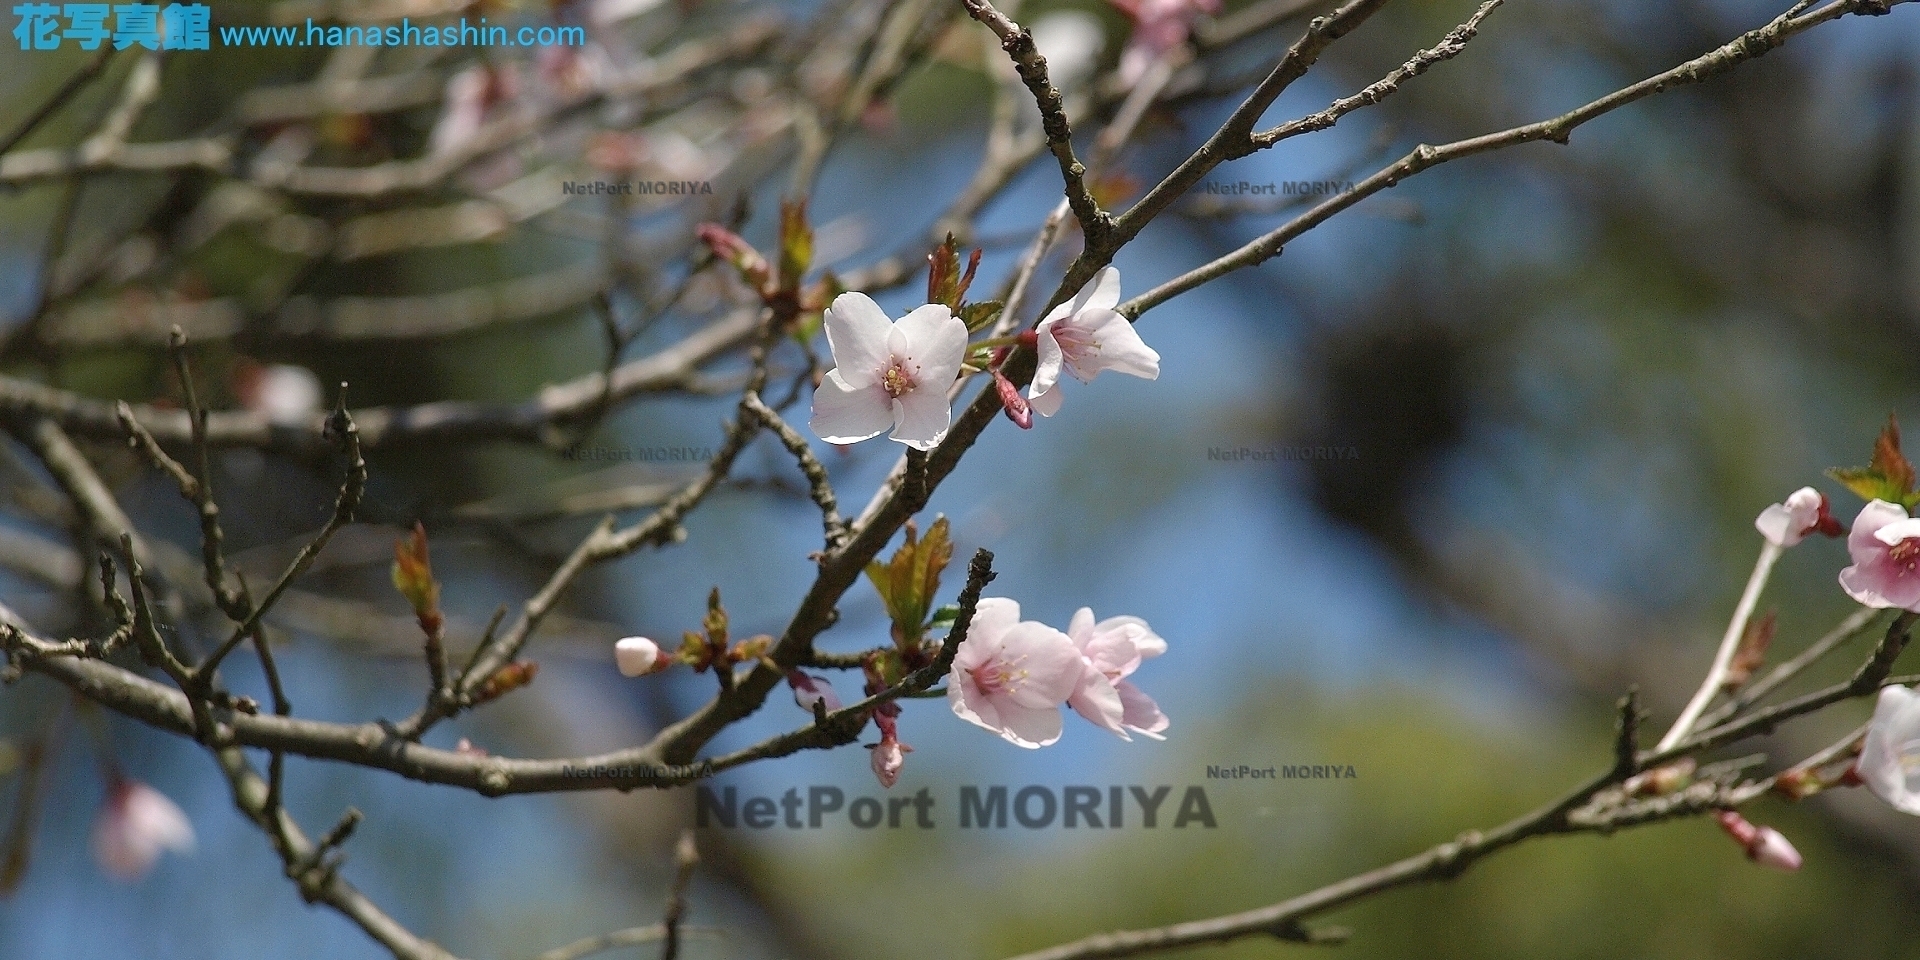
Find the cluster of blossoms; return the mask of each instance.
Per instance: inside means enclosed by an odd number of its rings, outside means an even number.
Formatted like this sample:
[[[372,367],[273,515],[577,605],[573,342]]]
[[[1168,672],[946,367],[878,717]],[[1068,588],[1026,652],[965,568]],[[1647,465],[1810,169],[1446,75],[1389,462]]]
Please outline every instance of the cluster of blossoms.
[[[1846,539],[1851,563],[1837,575],[1840,588],[1863,607],[1920,613],[1920,520],[1908,512],[1919,499],[1913,468],[1900,453],[1897,427],[1889,422],[1868,468],[1834,471],[1832,475],[1867,500],[1849,528],[1833,517],[1828,499],[1813,487],[1804,487],[1758,514],[1754,525],[1768,544],[1762,563],[1815,534]],[[1874,715],[1850,765],[1837,777],[1824,780],[1817,769],[1795,769],[1780,776],[1777,789],[1797,799],[1833,785],[1861,785],[1897,810],[1920,816],[1920,691],[1898,686],[1881,689]],[[1803,860],[1790,842],[1774,828],[1753,825],[1733,810],[1720,811],[1718,822],[1756,863],[1782,870],[1798,870]]]
[[[948,699],[955,714],[1021,747],[1036,748],[1057,742],[1063,731],[1060,707],[1066,704],[1088,721],[1130,741],[1129,730],[1158,740],[1170,722],[1154,701],[1127,679],[1144,660],[1164,654],[1168,645],[1140,617],[1120,616],[1096,622],[1090,607],[1078,610],[1065,633],[1037,621],[1021,621],[1018,603],[1005,597],[980,600],[966,636],[954,659],[948,685]]]
[[[1080,608],[1065,633],[1037,621],[1021,621],[1018,602],[998,597],[981,599],[948,674],[947,697],[955,715],[1028,749],[1054,744],[1063,734],[1061,706],[1066,705],[1092,723],[1130,741],[1132,732],[1159,740],[1171,722],[1154,700],[1128,679],[1145,660],[1164,654],[1168,644],[1139,617],[1119,616],[1097,621],[1091,608]],[[898,738],[899,704],[891,702],[874,707],[871,717],[882,738],[870,747],[872,771],[885,788],[895,785],[911,748]],[[641,676],[656,673],[686,659],[684,654],[669,654],[651,639],[635,636],[616,642],[615,661],[622,675]],[[785,676],[798,708],[818,717],[845,709],[827,678],[792,669]],[[878,693],[888,685],[885,675],[869,663],[867,693]]]
[[[825,311],[823,324],[835,364],[816,389],[810,427],[830,443],[847,444],[867,440],[891,429],[889,438],[924,451],[940,443],[951,424],[949,391],[968,359],[969,325],[954,310],[966,287],[963,282],[947,303],[928,303],[893,322],[870,297],[858,292],[841,293]],[[1052,417],[1061,407],[1061,372],[1090,383],[1101,371],[1111,370],[1146,379],[1158,379],[1160,358],[1116,309],[1121,294],[1118,269],[1105,267],[1069,301],[1049,312],[1031,333],[1015,339],[1035,348],[1039,360],[1025,399],[998,369],[1007,352],[1003,346],[990,363],[1007,414],[1023,427],[1032,425],[1028,410]]]
[[[924,452],[940,443],[952,425],[950,392],[964,369],[988,370],[1007,416],[1027,429],[1034,411],[1050,417],[1061,409],[1063,373],[1088,383],[1105,369],[1157,380],[1160,359],[1119,311],[1120,273],[1105,266],[1068,301],[1048,312],[1032,330],[1016,337],[970,342],[1004,310],[999,302],[965,303],[981,255],[976,249],[963,270],[952,236],[929,256],[928,302],[894,321],[865,293],[834,291],[832,277],[802,285],[811,257],[811,233],[800,205],[785,205],[782,212],[779,268],[732,232],[712,223],[699,228],[702,240],[773,308],[792,311],[798,334],[816,309],[835,363],[815,387],[810,427],[828,443],[851,444],[891,431],[890,438]],[[980,599],[948,674],[947,695],[954,714],[1024,748],[1054,744],[1062,734],[1062,705],[1125,740],[1138,733],[1158,740],[1170,723],[1156,703],[1128,679],[1142,662],[1165,652],[1168,644],[1137,616],[1097,620],[1090,608],[1079,609],[1065,632],[1021,617],[1017,602],[1003,598]],[[943,518],[919,541],[910,522],[905,544],[890,562],[872,564],[867,571],[893,620],[893,646],[866,653],[861,663],[869,696],[888,690],[910,672],[932,664],[939,647],[924,638],[940,620],[930,601],[952,549]],[[726,616],[715,590],[702,632],[690,632],[674,653],[647,637],[628,637],[615,643],[615,663],[626,676],[652,675],[680,662],[702,671],[765,658],[772,638],[758,637],[728,646]],[[899,703],[889,701],[865,711],[881,735],[870,747],[872,772],[884,787],[895,785],[911,748],[899,739]],[[845,710],[827,678],[792,669],[785,676],[799,708],[820,718]],[[1033,349],[1037,366],[1024,398],[1001,369],[1016,344]]]

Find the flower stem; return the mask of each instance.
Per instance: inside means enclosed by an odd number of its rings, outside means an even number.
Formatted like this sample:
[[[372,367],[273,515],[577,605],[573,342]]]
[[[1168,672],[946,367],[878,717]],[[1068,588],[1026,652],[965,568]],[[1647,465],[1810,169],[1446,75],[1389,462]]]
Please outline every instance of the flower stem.
[[[1657,745],[1656,750],[1665,751],[1686,737],[1695,723],[1724,684],[1728,670],[1758,599],[1783,548],[1769,540],[1764,545],[1708,673],[1701,686],[1671,728]]]

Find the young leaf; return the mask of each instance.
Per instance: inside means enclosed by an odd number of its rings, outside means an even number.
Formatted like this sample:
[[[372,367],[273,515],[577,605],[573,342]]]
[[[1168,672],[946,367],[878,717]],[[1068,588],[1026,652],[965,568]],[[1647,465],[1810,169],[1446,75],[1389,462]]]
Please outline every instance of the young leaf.
[[[952,306],[957,299],[960,272],[955,236],[948,232],[943,242],[928,254],[929,271],[927,285],[927,302],[931,304],[942,303]]]
[[[806,200],[795,200],[781,203],[779,286],[783,292],[796,293],[802,277],[811,264],[813,253],[813,232],[807,220]]]
[[[392,582],[398,591],[408,600],[423,628],[432,633],[441,617],[438,606],[438,585],[433,576],[430,563],[427,537],[422,524],[417,522],[406,538],[396,542],[394,562],[391,569]]]
[[[906,645],[917,644],[925,632],[927,613],[938,588],[942,573],[951,560],[953,550],[947,518],[939,517],[930,528],[924,540],[919,538],[917,526],[911,522],[906,525],[905,542],[886,562],[872,561],[866,569],[867,576],[879,594],[893,624],[896,642]]]
[[[1869,465],[1863,468],[1831,468],[1827,474],[1866,500],[1883,500],[1911,510],[1920,499],[1915,492],[1915,469],[1901,451],[1899,430],[1896,419],[1890,414],[1886,425],[1876,440]]]
[[[991,300],[967,304],[960,310],[959,315],[970,333],[977,333],[992,325],[1002,313],[1005,304],[997,300]]]

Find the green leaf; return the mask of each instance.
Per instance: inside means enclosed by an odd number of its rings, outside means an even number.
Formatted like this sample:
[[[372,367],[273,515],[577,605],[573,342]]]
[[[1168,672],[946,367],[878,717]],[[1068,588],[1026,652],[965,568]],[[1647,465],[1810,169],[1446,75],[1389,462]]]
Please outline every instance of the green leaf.
[[[808,223],[805,200],[781,201],[779,286],[781,290],[791,293],[798,291],[801,278],[810,266],[813,254],[813,231]]]
[[[976,333],[992,325],[1000,317],[1005,305],[998,299],[967,304],[960,310],[959,315],[970,333]]]
[[[938,590],[942,574],[951,561],[953,551],[948,520],[943,516],[937,518],[923,539],[919,538],[916,525],[910,522],[906,526],[905,541],[887,561],[873,561],[866,568],[867,577],[874,586],[893,624],[896,641],[903,644],[917,644],[926,631],[927,613]]]
[[[960,611],[959,605],[954,604],[948,604],[937,609],[933,614],[928,624],[928,628],[939,628],[948,627],[956,622]]]
[[[708,642],[717,648],[724,648],[727,642],[728,630],[728,616],[721,602],[720,589],[716,586],[711,590],[708,602],[708,611],[703,620],[703,626],[707,634]]]
[[[1915,469],[1901,451],[1899,430],[1896,419],[1890,415],[1887,423],[1876,440],[1868,467],[1830,468],[1827,474],[1866,500],[1881,500],[1898,504],[1910,510],[1920,501],[1920,496],[1915,493]]]

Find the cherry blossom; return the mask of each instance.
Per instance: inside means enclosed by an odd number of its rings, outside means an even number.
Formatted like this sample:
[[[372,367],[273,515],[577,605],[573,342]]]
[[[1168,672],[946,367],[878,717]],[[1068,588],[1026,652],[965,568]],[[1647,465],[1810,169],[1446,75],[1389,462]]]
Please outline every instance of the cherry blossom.
[[[248,362],[241,365],[235,370],[234,387],[238,398],[247,409],[264,414],[271,422],[279,424],[303,424],[320,409],[323,400],[323,388],[317,376],[305,367],[283,364],[260,365]]]
[[[1897,607],[1910,611],[1920,611],[1920,519],[1910,518],[1901,506],[1875,499],[1863,507],[1853,524],[1847,547],[1854,563],[1839,574],[1840,585],[1857,602],[1873,608]]]
[[[811,429],[829,443],[845,444],[866,440],[892,428],[891,438],[919,450],[929,450],[944,437],[952,421],[947,391],[957,376],[967,347],[966,325],[944,305],[928,303],[893,323],[873,300],[861,293],[843,293],[825,310],[824,325],[835,363],[815,392]]]
[[[1802,487],[1789,496],[1785,502],[1771,505],[1761,512],[1755,521],[1755,526],[1768,541],[1782,548],[1795,546],[1806,537],[1816,532],[1831,536],[1838,536],[1846,532],[1830,514],[1828,502],[1823,494],[1811,487]]]
[[[666,668],[672,660],[663,654],[657,643],[645,637],[635,636],[621,639],[615,643],[615,658],[618,669],[625,676],[634,677],[647,675]]]
[[[1802,857],[1790,842],[1778,831],[1771,827],[1754,825],[1734,810],[1722,810],[1717,815],[1718,822],[1726,832],[1742,845],[1749,859],[1765,867],[1788,872],[1798,871],[1803,864]]]
[[[1134,28],[1120,62],[1119,79],[1126,84],[1135,83],[1145,74],[1149,66],[1167,52],[1185,43],[1190,35],[1192,23],[1202,14],[1216,14],[1221,8],[1219,0],[1110,0],[1113,4],[1134,21]]]
[[[1019,604],[1008,598],[983,598],[978,604],[967,635],[956,653],[948,683],[949,702],[956,715],[1024,748],[1035,748],[1056,742],[1064,729],[1059,709],[1079,688],[1084,668],[1081,654],[1067,634],[1035,621],[1019,621]]]
[[[1863,784],[1879,798],[1900,811],[1920,816],[1920,692],[1899,685],[1882,688],[1855,770]]]
[[[184,854],[194,851],[196,838],[191,824],[182,810],[162,793],[143,782],[117,777],[109,786],[108,795],[93,828],[92,847],[97,860],[110,876],[121,881],[137,880],[149,872],[164,850]]]
[[[1082,382],[1091,382],[1098,373],[1108,369],[1145,379],[1158,379],[1160,356],[1143,342],[1129,321],[1114,309],[1120,301],[1120,280],[1117,268],[1105,267],[1068,302],[1053,309],[1036,327],[1038,365],[1027,395],[1032,409],[1046,417],[1056,414],[1062,402],[1057,386],[1063,370]]]
[[[826,678],[807,674],[798,670],[788,671],[786,681],[793,690],[796,704],[803,710],[810,714],[814,712],[816,702],[824,703],[827,713],[841,710],[843,706]]]
[[[1049,69],[1049,78],[1057,88],[1066,91],[1076,88],[1092,75],[1105,43],[1105,34],[1099,20],[1086,11],[1068,10],[1043,15],[1032,24],[1031,31],[1036,48],[1045,59]]]
[[[1096,623],[1092,609],[1082,606],[1072,618],[1067,633],[1081,655],[1085,667],[1079,687],[1068,701],[1074,710],[1088,720],[1130,741],[1129,729],[1157,740],[1170,723],[1152,698],[1126,679],[1144,660],[1164,653],[1168,645],[1142,619],[1130,616],[1113,617]]]

